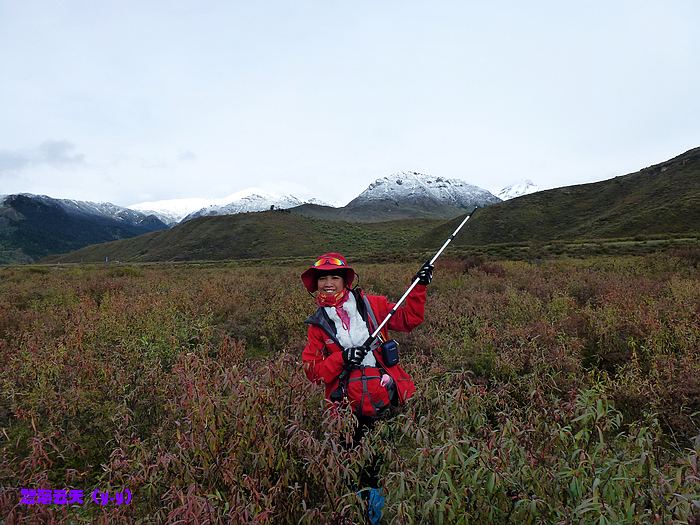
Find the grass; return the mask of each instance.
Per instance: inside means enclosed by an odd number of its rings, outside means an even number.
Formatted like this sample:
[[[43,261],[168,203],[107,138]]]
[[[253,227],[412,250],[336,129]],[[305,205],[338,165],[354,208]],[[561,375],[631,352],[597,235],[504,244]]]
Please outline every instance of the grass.
[[[640,256],[561,257],[536,261],[495,259],[469,254],[441,258],[429,293],[425,322],[411,334],[399,334],[403,365],[416,381],[418,393],[398,416],[379,425],[358,450],[343,447],[354,422],[346,410],[324,411],[322,388],[307,381],[299,362],[306,335],[302,320],[315,307],[298,280],[307,260],[179,264],[24,266],[0,267],[0,437],[0,513],[11,523],[150,523],[154,522],[359,523],[362,509],[351,488],[363,463],[374,453],[383,456],[381,479],[388,498],[384,516],[392,523],[687,523],[699,519],[700,391],[700,288],[694,251],[679,249]],[[131,490],[135,496],[130,506],[19,506],[19,487]],[[395,298],[401,294],[419,263],[357,261],[365,289]]]

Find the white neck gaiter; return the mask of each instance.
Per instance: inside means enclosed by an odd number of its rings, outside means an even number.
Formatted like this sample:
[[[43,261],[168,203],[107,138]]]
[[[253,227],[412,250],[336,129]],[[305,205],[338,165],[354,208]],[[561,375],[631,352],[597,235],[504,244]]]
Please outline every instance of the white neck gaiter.
[[[362,345],[370,335],[365,322],[358,311],[354,295],[351,292],[342,307],[348,313],[350,321],[349,330],[345,330],[339,317],[334,307],[325,307],[325,311],[336,327],[337,331],[336,336],[343,348],[348,348]],[[376,359],[371,351],[365,357],[362,363],[363,366],[376,366]]]

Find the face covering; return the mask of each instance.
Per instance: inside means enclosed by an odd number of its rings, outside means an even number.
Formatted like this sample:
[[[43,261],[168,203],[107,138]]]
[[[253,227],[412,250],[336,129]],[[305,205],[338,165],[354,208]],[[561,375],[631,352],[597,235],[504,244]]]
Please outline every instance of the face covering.
[[[342,307],[343,303],[348,299],[350,289],[346,288],[343,291],[332,294],[327,294],[320,291],[319,292],[316,297],[317,304],[322,307],[335,307],[336,312],[341,320],[344,329],[349,331],[350,320],[349,315]]]

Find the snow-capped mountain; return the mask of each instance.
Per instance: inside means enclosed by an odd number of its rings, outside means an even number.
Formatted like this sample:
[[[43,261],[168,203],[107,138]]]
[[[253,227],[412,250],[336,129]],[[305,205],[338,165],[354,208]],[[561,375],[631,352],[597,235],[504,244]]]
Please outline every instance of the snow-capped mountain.
[[[498,192],[497,196],[504,201],[524,195],[540,191],[540,188],[528,179],[524,180],[505,187]]]
[[[467,183],[459,179],[450,179],[432,176],[415,172],[400,172],[377,180],[345,207],[351,208],[371,203],[375,201],[390,201],[399,204],[403,203],[450,206],[461,208],[486,205],[500,202],[500,199],[484,189]]]
[[[44,195],[37,195],[29,193],[22,193],[14,195],[5,195],[0,199],[0,203],[5,203],[11,201],[13,197],[20,196],[28,198],[33,202],[59,208],[71,215],[82,215],[109,219],[131,225],[148,225],[156,227],[148,229],[160,229],[166,226],[150,214],[145,213],[128,208],[120,206],[107,202],[96,202],[54,198]]]
[[[252,190],[245,190],[248,194],[238,197],[233,200],[229,200],[231,196],[225,199],[229,201],[224,204],[214,204],[196,211],[186,216],[182,221],[183,222],[202,216],[230,215],[232,214],[263,211],[273,209],[286,209],[301,205],[303,201],[291,195],[278,195],[258,190],[250,189]]]
[[[201,216],[224,215],[249,212],[270,210],[273,205],[275,209],[286,209],[307,203],[327,206],[331,205],[316,198],[302,200],[292,195],[275,194],[259,188],[251,187],[221,198],[212,199],[198,198],[175,199],[146,202],[130,205],[129,208],[156,215],[165,223],[171,225]]]
[[[320,206],[331,207],[336,207],[335,205],[319,199],[315,198],[311,198],[309,199],[304,201],[305,204],[312,204]]]
[[[182,199],[172,199],[137,203],[127,206],[131,209],[140,211],[144,213],[149,213],[157,216],[160,220],[169,225],[173,225],[179,222],[185,217],[191,213],[211,205],[214,203],[214,199],[196,198],[184,198]]]

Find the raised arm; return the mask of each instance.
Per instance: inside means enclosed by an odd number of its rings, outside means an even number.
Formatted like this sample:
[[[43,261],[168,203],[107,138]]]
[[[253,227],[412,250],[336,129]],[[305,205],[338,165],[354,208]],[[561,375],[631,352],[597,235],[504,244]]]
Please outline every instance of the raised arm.
[[[409,332],[422,323],[424,319],[424,309],[426,298],[426,286],[421,284],[417,284],[400,307],[388,322],[388,328],[391,330]],[[391,303],[387,302],[387,313],[394,307],[395,303]]]

